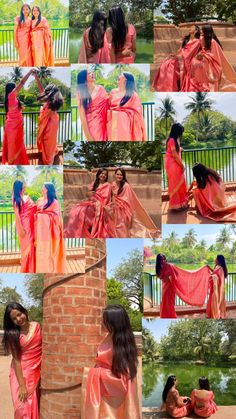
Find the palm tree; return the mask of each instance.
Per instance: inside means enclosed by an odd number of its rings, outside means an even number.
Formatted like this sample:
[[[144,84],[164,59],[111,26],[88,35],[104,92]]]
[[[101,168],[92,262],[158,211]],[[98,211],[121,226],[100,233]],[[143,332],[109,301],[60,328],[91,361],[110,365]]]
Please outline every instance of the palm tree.
[[[192,101],[184,105],[186,109],[191,111],[191,114],[197,114],[198,125],[197,128],[196,136],[196,140],[197,142],[199,138],[200,122],[200,116],[207,110],[211,110],[214,102],[210,99],[208,99],[208,93],[201,92],[197,92],[194,98],[191,96]]]
[[[23,77],[23,73],[21,68],[19,67],[14,67],[11,72],[10,75],[13,82],[16,83],[20,81]]]
[[[178,236],[176,232],[172,231],[173,232],[169,233],[169,236],[164,240],[165,246],[169,248],[169,249],[173,249],[178,243],[178,239],[177,238]]]
[[[27,172],[24,166],[21,165],[17,165],[11,168],[11,170],[12,176],[17,179],[21,179],[25,180],[26,176],[27,176]]]
[[[227,248],[230,243],[232,240],[230,232],[230,228],[229,228],[226,226],[224,226],[220,231],[218,237],[217,235],[216,242],[217,244],[219,249],[223,249]]]
[[[187,247],[191,248],[195,247],[194,246],[197,242],[197,235],[193,228],[192,228],[190,229],[189,229],[187,233],[185,235],[183,239],[183,241]]]
[[[49,83],[49,79],[52,78],[54,71],[55,70],[45,67],[37,67],[37,74],[39,78],[42,83],[45,82],[45,84],[47,84]]]
[[[208,141],[209,138],[212,138],[215,133],[215,126],[213,123],[212,117],[208,114],[203,114],[203,115],[200,121],[199,132],[202,138],[200,138],[204,141]]]
[[[44,165],[46,166],[36,166],[35,169],[36,170],[40,172],[40,174],[46,175],[45,176],[45,180],[48,181],[50,175],[52,177],[54,175],[59,172],[59,170],[58,166],[50,166]]]
[[[99,64],[92,64],[90,67],[91,71],[95,74],[95,78],[102,77],[102,74],[103,66]]]
[[[174,101],[170,98],[172,97],[167,96],[167,97],[162,100],[161,99],[162,106],[159,107],[160,117],[161,122],[163,120],[165,121],[166,139],[167,141],[168,135],[168,123],[169,121],[173,122],[176,115],[176,111],[174,107]]]

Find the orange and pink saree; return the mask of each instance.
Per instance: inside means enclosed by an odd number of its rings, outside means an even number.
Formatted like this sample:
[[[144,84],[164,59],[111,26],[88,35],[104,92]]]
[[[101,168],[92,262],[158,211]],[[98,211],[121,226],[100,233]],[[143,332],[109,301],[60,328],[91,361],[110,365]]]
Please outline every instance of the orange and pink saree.
[[[59,202],[55,199],[49,207],[44,210],[44,207],[48,201],[43,198],[39,198],[37,202],[37,210],[35,220],[35,229],[36,251],[36,273],[66,273],[66,258],[63,234],[63,222]]]
[[[212,273],[212,276],[209,285],[209,294],[207,306],[206,311],[206,317],[213,318],[217,319],[226,317],[226,312],[225,289],[225,281],[224,272],[221,266],[216,266]]]
[[[213,38],[211,45],[211,49],[207,50],[202,46],[200,53],[188,61],[186,68],[185,82],[182,91],[207,92],[230,91],[236,91],[236,73],[226,58],[222,49],[217,42]]]
[[[53,47],[52,41],[52,37],[48,22],[43,16],[40,22],[37,26],[35,20],[32,21],[31,40],[32,46],[32,50],[33,66],[43,66],[47,67],[54,66]]]
[[[38,149],[42,152],[42,160],[44,165],[53,165],[54,159],[58,151],[57,146],[57,136],[59,124],[59,116],[56,111],[51,110],[46,102],[40,110],[39,122],[37,136],[37,145]]]
[[[21,211],[19,213],[18,208],[14,207],[14,211],[16,215],[16,228],[20,244],[21,256],[21,273],[35,273],[35,256],[34,233],[34,217],[36,210],[36,206],[29,196],[25,196],[23,199],[23,203],[21,207]],[[23,235],[22,228],[25,231]],[[20,221],[21,227],[19,224]]]
[[[111,343],[103,342],[99,345],[96,360],[96,364],[95,368],[85,368],[84,370],[82,388],[82,406],[81,419],[98,419],[102,418],[117,419],[141,419],[141,414],[139,408],[137,385],[137,380],[135,377],[132,381],[127,377],[123,375],[119,378],[113,375],[111,371],[112,364],[113,350]]]
[[[110,94],[110,105],[109,109],[107,113],[107,123],[108,141],[146,141],[146,129],[142,109],[142,105],[138,95],[135,91],[130,99],[122,106],[120,106],[120,102],[122,98],[121,92],[117,89],[113,89]]]
[[[166,405],[166,410],[167,412],[171,417],[178,418],[184,417],[189,415],[192,411],[193,410],[191,402],[187,403],[184,403],[184,401],[185,397],[179,395],[179,393],[177,389],[173,387],[169,390],[167,397],[165,405]]]
[[[111,196],[112,190],[111,185],[107,182],[99,185],[96,190],[90,198],[74,206],[71,210],[68,222],[64,231],[64,237],[73,238],[104,238],[115,237],[115,226],[113,218],[113,211],[111,201]],[[92,191],[93,183],[90,186],[89,190]]]
[[[2,164],[15,165],[28,165],[29,163],[24,142],[24,134],[23,119],[22,112],[18,105],[17,97],[14,90],[8,95],[8,111],[6,116],[6,120],[4,130],[3,144],[2,153]]]
[[[188,202],[187,188],[186,185],[185,174],[182,168],[176,161],[173,155],[172,150],[176,150],[175,145],[174,139],[170,138],[167,144],[167,148],[165,158],[165,169],[167,174],[168,180],[169,207],[171,209],[179,209],[186,206]],[[180,147],[178,154],[181,159],[181,149]]]
[[[203,393],[202,389],[201,391],[194,389],[191,394],[191,403],[193,407],[194,413],[199,417],[208,418],[218,410],[216,403],[214,401],[214,395],[213,391],[204,391],[205,394],[203,398],[202,392]]]
[[[107,141],[107,113],[109,101],[109,97],[104,87],[98,84],[92,92],[92,101],[85,112],[88,128],[93,140],[98,141]]]
[[[225,186],[223,182],[218,183],[214,178],[210,177],[210,181],[208,180],[205,188],[201,189],[197,187],[193,189],[193,194],[197,208],[200,213],[203,217],[209,218],[217,222],[236,222],[236,193],[230,193],[225,192]]]
[[[23,374],[28,392],[28,396],[25,402],[21,402],[19,399],[19,386],[14,367],[14,360],[12,360],[10,372],[10,383],[12,398],[14,406],[14,419],[39,419],[39,387],[40,375],[41,361],[42,341],[40,325],[36,322],[32,322],[35,326],[33,333],[28,339],[22,333],[20,336],[20,344],[22,353],[21,356],[21,365]]]
[[[159,232],[156,226],[149,215],[140,202],[137,196],[129,184],[126,182],[123,187],[122,191],[118,195],[118,187],[116,182],[112,182],[112,187],[115,203],[115,214],[116,236],[120,238],[139,237],[139,238],[152,237],[159,237]]]
[[[83,34],[81,47],[78,62],[81,63],[93,63],[97,64],[102,63],[110,63],[109,45],[107,39],[106,34],[105,32],[104,39],[104,43],[103,47],[98,50],[97,53],[93,54],[91,46],[89,39],[89,34],[90,28],[86,29]]]
[[[205,302],[211,278],[211,271],[209,267],[205,266],[196,270],[187,271],[170,263],[167,263],[163,265],[160,278],[162,281],[162,299],[160,309],[160,318],[176,318],[175,307],[175,297],[177,294],[179,298],[187,304],[193,306],[203,306]]]
[[[18,65],[21,67],[28,67],[32,66],[31,40],[31,19],[29,18],[24,22],[20,22],[20,17],[16,17],[15,21],[14,36],[14,43],[19,55],[19,61]]]
[[[133,42],[136,38],[136,32],[135,28],[132,24],[128,24],[128,30],[126,36],[125,43],[122,49],[115,52],[115,61],[116,63],[127,64],[131,64],[135,62],[135,51],[134,53],[132,49],[133,45]],[[127,55],[123,55],[124,51]]]

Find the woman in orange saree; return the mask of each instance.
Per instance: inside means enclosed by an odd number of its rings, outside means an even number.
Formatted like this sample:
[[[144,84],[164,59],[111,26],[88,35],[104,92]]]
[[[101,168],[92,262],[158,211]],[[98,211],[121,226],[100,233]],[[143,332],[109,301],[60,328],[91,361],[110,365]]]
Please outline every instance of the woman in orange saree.
[[[162,280],[162,296],[160,308],[160,318],[177,318],[175,310],[175,301],[176,295],[187,304],[193,306],[203,306],[205,302],[211,278],[211,269],[207,266],[194,270],[190,271],[180,268],[173,264],[167,262],[165,255],[159,253],[156,258],[156,276]]]
[[[93,16],[93,19],[91,25],[88,29],[84,31],[82,39],[82,43],[80,51],[78,63],[82,63],[97,63],[95,64],[104,63],[110,63],[109,47],[106,34],[106,18],[104,14],[98,11],[96,11]]]
[[[53,46],[52,41],[52,37],[48,22],[45,17],[42,16],[40,8],[37,6],[32,7],[32,22],[31,37],[32,51],[33,65],[38,67],[43,66],[47,67],[54,66]]]
[[[236,222],[236,193],[225,192],[225,185],[217,172],[212,169],[207,167],[200,163],[196,163],[192,168],[193,174],[197,180],[190,185],[189,192],[192,190],[197,209],[202,216],[213,220],[217,222]]]
[[[116,63],[131,64],[135,62],[136,45],[136,31],[134,25],[125,23],[125,17],[122,8],[119,6],[114,6],[109,10],[108,21],[110,26],[106,32],[107,38],[110,48],[110,63]]]
[[[110,94],[110,101],[107,116],[107,123],[108,141],[146,141],[146,129],[143,114],[141,101],[135,90],[135,82],[132,74],[125,72],[118,77],[118,89],[113,89]]]
[[[169,205],[169,209],[178,210],[186,209],[188,206],[188,199],[186,183],[185,174],[184,175],[185,168],[181,158],[181,150],[180,143],[179,139],[182,135],[184,131],[184,127],[178,123],[172,125],[170,134],[166,144],[165,167],[166,175],[167,173],[168,183]]]
[[[35,273],[35,258],[34,235],[34,217],[36,210],[36,206],[29,196],[25,195],[25,187],[22,181],[16,180],[13,186],[13,207],[15,215],[16,224],[16,228],[20,244],[21,256],[21,273]]]
[[[20,12],[20,16],[16,17],[15,21],[14,32],[14,45],[18,52],[19,56],[19,61],[18,65],[21,67],[28,67],[32,66],[31,40],[31,20],[30,16],[31,10],[29,4],[23,4]]]
[[[189,34],[184,37],[182,43],[181,47],[176,54],[172,54],[160,63],[160,66],[154,78],[152,86],[155,91],[166,92],[176,92],[181,90],[183,82],[184,74],[184,65],[185,61],[191,60],[196,54],[196,53],[200,48],[200,28],[194,24],[189,30]]]
[[[117,168],[115,171],[115,175],[116,181],[112,183],[113,198],[115,215],[115,223],[116,237],[122,238],[137,237],[159,237],[160,233],[151,218],[143,207],[135,193],[128,183],[125,170],[122,168]]]
[[[81,419],[98,419],[102,418],[125,419],[141,419],[141,415],[138,396],[137,383],[138,354],[134,336],[132,331],[128,314],[122,306],[118,305],[109,305],[104,309],[103,314],[102,326],[107,334],[104,340],[99,344],[96,360],[96,366],[93,368],[84,368],[82,388],[82,406]]]
[[[185,81],[182,87],[182,91],[208,92],[229,91],[236,91],[236,73],[224,55],[222,47],[211,25],[204,25],[202,28],[201,47],[201,51],[194,57],[185,63],[185,68],[186,72],[185,77]]]
[[[209,381],[207,377],[202,377],[200,378],[199,379],[199,389],[194,389],[191,394],[191,402],[193,409],[194,413],[199,417],[208,418],[218,410],[216,403],[214,401],[214,395],[213,391],[210,390],[210,386]]]
[[[37,145],[38,149],[42,154],[42,161],[44,165],[53,165],[54,159],[58,152],[57,143],[57,137],[59,125],[59,116],[57,112],[63,104],[63,98],[61,93],[58,87],[54,84],[50,84],[44,89],[36,73],[34,73],[35,77],[40,93],[37,99],[41,102],[45,102],[40,111],[39,122],[37,136]]]
[[[57,199],[54,185],[51,183],[45,183],[42,189],[43,197],[38,199],[37,204],[37,210],[35,218],[35,229],[36,251],[36,273],[66,273],[66,259],[63,235],[63,222],[61,212],[60,205]]]
[[[94,73],[87,70],[83,70],[78,73],[77,80],[77,85],[78,89],[77,94],[77,100],[80,117],[83,130],[85,136],[88,141],[107,141],[107,129],[106,125],[107,119],[107,112],[109,101],[109,97],[104,87],[96,84],[95,79]]]
[[[213,271],[211,276],[211,280],[209,286],[209,294],[207,306],[206,311],[206,317],[213,318],[217,319],[226,317],[226,313],[225,290],[225,280],[227,277],[228,273],[226,264],[225,259],[223,255],[217,255],[215,263],[215,267]]]
[[[161,410],[165,410],[171,417],[175,418],[179,418],[187,416],[191,413],[193,409],[190,398],[185,396],[180,396],[177,387],[178,383],[177,379],[175,375],[168,376],[168,378],[162,394],[163,404]]]
[[[115,226],[113,218],[113,210],[111,202],[112,189],[110,183],[108,183],[108,173],[107,169],[102,168],[97,171],[95,181],[91,184],[87,193],[88,199],[76,205],[71,209],[68,221],[64,231],[64,236],[70,238],[110,238],[115,237]]]
[[[20,91],[32,73],[31,69],[22,79],[20,83],[16,86],[15,83],[10,82],[6,84],[5,93],[5,100],[6,120],[4,128],[4,132],[2,152],[2,164],[15,165],[28,165],[29,163],[24,142],[24,132],[22,110],[21,104],[17,97]]]
[[[40,325],[36,322],[29,321],[27,310],[19,303],[14,302],[7,305],[4,316],[4,335],[2,343],[6,353],[12,355],[12,361],[10,369],[10,385],[14,410],[14,419],[39,419],[39,400],[40,396],[39,389],[41,363],[42,341]]]

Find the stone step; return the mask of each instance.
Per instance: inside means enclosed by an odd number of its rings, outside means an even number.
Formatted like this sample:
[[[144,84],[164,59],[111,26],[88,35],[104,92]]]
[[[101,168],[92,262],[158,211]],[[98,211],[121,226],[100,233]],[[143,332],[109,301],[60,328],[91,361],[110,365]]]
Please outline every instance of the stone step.
[[[156,184],[160,184],[161,175],[160,172],[154,172],[150,173],[146,172],[147,173],[127,173],[127,178],[129,183],[133,185],[136,184],[143,184],[147,185]],[[67,172],[65,169],[64,174],[64,183],[67,185],[90,185],[95,179],[95,174],[90,172],[79,173],[73,172]],[[109,173],[109,181],[113,181],[114,180],[113,171],[111,175],[111,173]]]

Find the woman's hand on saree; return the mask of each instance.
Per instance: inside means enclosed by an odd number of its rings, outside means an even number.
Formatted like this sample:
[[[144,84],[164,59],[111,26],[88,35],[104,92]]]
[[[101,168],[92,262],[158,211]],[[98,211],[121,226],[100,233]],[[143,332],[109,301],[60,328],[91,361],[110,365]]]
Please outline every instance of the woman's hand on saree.
[[[28,392],[25,384],[21,384],[19,387],[19,397],[18,397],[21,402],[23,402],[27,399],[28,395]]]

